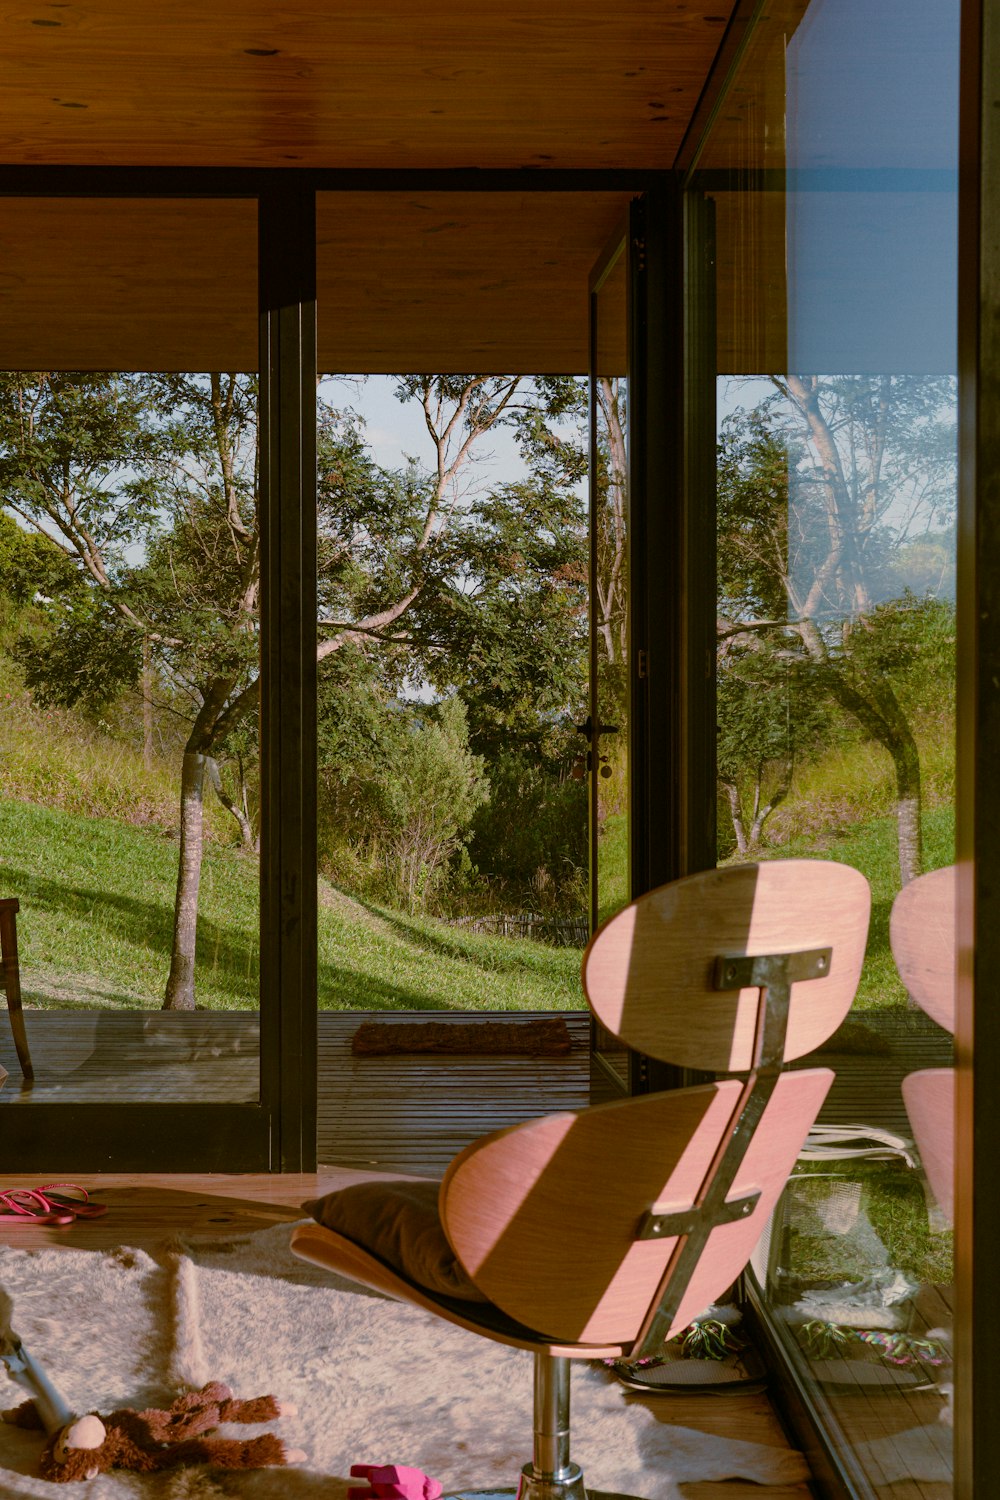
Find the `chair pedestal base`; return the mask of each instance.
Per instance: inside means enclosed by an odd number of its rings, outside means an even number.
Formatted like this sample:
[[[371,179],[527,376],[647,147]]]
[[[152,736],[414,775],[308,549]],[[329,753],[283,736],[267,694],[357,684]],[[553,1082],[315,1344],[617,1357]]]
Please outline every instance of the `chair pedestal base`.
[[[573,1500],[638,1500],[634,1496],[584,1489],[580,1472],[573,1489],[558,1482],[539,1480],[530,1475],[531,1490],[524,1489],[525,1478],[522,1478],[522,1486],[517,1489],[466,1490],[448,1493],[442,1500],[516,1500],[525,1500],[525,1495],[530,1495],[531,1500],[557,1500],[572,1495]]]
[[[570,1462],[560,1477],[538,1474],[532,1464],[524,1465],[517,1492],[517,1500],[588,1500],[588,1494],[584,1486],[582,1469],[577,1465]]]

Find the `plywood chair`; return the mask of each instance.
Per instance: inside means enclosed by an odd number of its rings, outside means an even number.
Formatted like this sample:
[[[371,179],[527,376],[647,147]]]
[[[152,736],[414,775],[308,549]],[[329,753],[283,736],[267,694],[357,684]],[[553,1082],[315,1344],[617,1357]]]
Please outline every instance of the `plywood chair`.
[[[947,1031],[954,1034],[957,973],[956,919],[956,869],[951,865],[910,881],[895,899],[890,920],[890,941],[897,968],[912,1000]],[[953,1068],[915,1070],[902,1081],[903,1098],[929,1186],[947,1222],[953,1223],[955,1079]]]
[[[34,1078],[22,1009],[16,925],[16,916],[19,909],[19,901],[15,898],[0,898],[0,985],[4,989],[15,1048],[24,1078],[29,1081]]]
[[[306,1207],[324,1222],[296,1227],[291,1246],[298,1255],[496,1341],[532,1351],[535,1357],[534,1458],[523,1470],[519,1495],[535,1500],[585,1496],[582,1474],[569,1458],[569,1360],[651,1355],[731,1285],[747,1263],[833,1079],[827,1068],[782,1071],[783,1062],[803,1057],[833,1033],[852,1004],[864,956],[870,901],[867,881],[853,869],[825,861],[777,861],[715,870],[683,879],[642,897],[599,929],[583,957],[583,985],[591,1009],[602,1024],[629,1046],[682,1066],[738,1075],[707,1084],[548,1116],[488,1135],[457,1155],[440,1184],[369,1183],[350,1187]]]

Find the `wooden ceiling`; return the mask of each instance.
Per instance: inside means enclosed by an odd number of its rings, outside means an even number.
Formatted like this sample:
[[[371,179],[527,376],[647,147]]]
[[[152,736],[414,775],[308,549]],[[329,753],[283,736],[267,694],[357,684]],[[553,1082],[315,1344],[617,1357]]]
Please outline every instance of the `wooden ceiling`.
[[[3,7],[3,88],[0,94],[0,163],[374,167],[668,167],[672,163],[722,38],[733,0],[509,0],[479,8],[460,0],[326,0],[229,0],[223,5],[191,0],[12,0]]]
[[[626,194],[541,193],[329,193],[318,196],[318,309],[320,366],[327,371],[358,373],[482,370],[539,373],[581,372],[587,368],[587,289],[590,264],[624,218]],[[252,370],[257,365],[257,205],[243,200],[9,199],[0,218],[0,369]]]
[[[319,360],[325,370],[368,372],[484,370],[527,373],[579,373],[588,369],[588,277],[592,263],[624,218],[627,197],[619,194],[545,193],[462,194],[440,192],[423,194],[321,193],[318,202],[318,258]]]
[[[9,0],[3,15],[3,87],[0,91],[0,163],[11,165],[419,169],[657,169],[671,166],[709,74],[733,0],[510,0],[478,10],[456,0],[325,0],[229,0],[222,6],[199,0]],[[483,369],[532,372],[582,371],[587,365],[587,273],[623,214],[627,194],[540,191],[503,193],[350,192],[320,195],[318,237],[320,362],[324,369],[356,373]],[[6,199],[0,219],[0,368],[250,369],[256,365],[256,221],[251,201]]]

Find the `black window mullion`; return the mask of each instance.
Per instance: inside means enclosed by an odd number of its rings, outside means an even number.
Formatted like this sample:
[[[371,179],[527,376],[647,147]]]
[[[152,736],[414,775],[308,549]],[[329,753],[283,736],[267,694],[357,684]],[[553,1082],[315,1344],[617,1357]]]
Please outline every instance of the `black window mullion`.
[[[260,431],[262,734],[261,916],[261,1018],[262,1100],[273,1121],[271,1169],[282,1171],[312,1171],[316,1164],[317,1071],[316,969],[317,913],[316,866],[316,304],[315,195],[309,182],[288,173],[260,196]]]

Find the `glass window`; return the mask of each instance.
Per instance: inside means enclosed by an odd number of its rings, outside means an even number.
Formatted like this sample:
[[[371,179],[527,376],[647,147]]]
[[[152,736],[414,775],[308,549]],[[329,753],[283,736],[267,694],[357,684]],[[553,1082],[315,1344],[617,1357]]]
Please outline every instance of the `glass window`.
[[[126,1102],[255,1102],[259,1096],[259,895],[258,826],[259,532],[257,518],[257,208],[253,201],[35,198],[5,202],[0,331],[0,449],[4,501],[0,519],[0,747],[0,894],[17,899],[20,976],[34,1080],[30,1088],[1,1028],[0,1057],[10,1076],[0,1104]]]
[[[854,1011],[822,1056],[837,1078],[754,1268],[761,1295],[789,1356],[809,1385],[849,1469],[876,1486],[903,1481],[949,1484],[952,1267],[949,1166],[930,1159],[952,1150],[947,1127],[928,1137],[923,1077],[932,1072],[947,1090],[952,1049],[946,1015],[928,1016],[900,979],[889,919],[900,890],[953,859],[956,434],[957,4],[813,0],[807,7],[772,7],[758,26],[702,156],[694,184],[715,204],[717,260],[719,860],[826,856],[857,866],[868,876],[875,897],[867,961]],[[932,947],[953,941],[947,890],[921,940]]]

